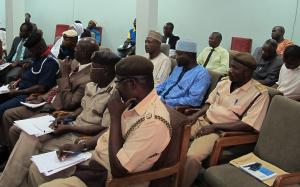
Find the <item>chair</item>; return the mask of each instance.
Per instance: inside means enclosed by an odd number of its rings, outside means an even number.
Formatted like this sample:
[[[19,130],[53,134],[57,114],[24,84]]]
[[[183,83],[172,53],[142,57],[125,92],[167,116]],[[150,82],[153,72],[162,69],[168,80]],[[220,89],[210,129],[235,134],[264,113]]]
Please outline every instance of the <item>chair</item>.
[[[231,50],[235,50],[241,52],[246,52],[251,53],[252,43],[252,39],[248,38],[234,37],[232,37],[231,46]]]
[[[69,29],[69,25],[63,24],[57,24],[56,27],[54,41],[54,42],[58,41],[56,40],[61,37],[63,32]]]
[[[96,27],[96,28],[100,33],[100,41],[99,45],[101,45],[102,41],[102,32],[103,28],[99,26]]]
[[[169,44],[162,43],[160,46],[160,51],[167,56],[169,56],[170,47]]]
[[[256,141],[258,137],[258,134],[253,132],[239,132],[241,131],[236,132],[232,132],[228,131],[230,132],[224,132],[221,137],[217,140],[215,144],[211,155],[207,164],[206,165],[211,167],[219,164],[226,163],[231,160],[238,157],[243,155],[252,151],[255,145]],[[270,98],[270,104],[274,96],[279,95],[284,95],[279,91],[271,87],[265,87],[268,89],[268,93]],[[241,144],[238,143],[241,142]]]
[[[300,141],[299,137],[300,127],[299,123],[300,119],[300,103],[283,96],[276,95],[272,100],[268,111],[260,132],[257,143],[253,152],[257,156],[261,159],[266,161],[290,173],[285,175],[277,176],[273,186],[276,187],[289,186],[287,185],[298,186],[300,185],[292,185],[300,183],[300,164],[299,160],[300,156]],[[253,177],[242,171],[240,169],[229,164],[224,164],[226,165],[215,166],[206,170],[204,177],[206,185],[212,187],[224,187],[228,186],[233,187],[266,187],[268,186]],[[257,142],[255,137],[247,137],[249,138],[239,139],[238,143],[236,139],[228,140],[227,142],[231,141],[240,144],[253,142]]]
[[[187,153],[189,140],[190,136],[190,125],[188,125],[186,117],[182,114],[172,109],[168,108],[170,115],[171,122],[172,128],[172,137],[170,142],[166,149],[162,153],[158,161],[154,164],[153,168],[149,171],[140,172],[128,175],[124,177],[118,178],[113,178],[110,183],[108,187],[119,187],[130,184],[133,184],[150,181],[150,187],[162,187],[181,186],[183,171]]]

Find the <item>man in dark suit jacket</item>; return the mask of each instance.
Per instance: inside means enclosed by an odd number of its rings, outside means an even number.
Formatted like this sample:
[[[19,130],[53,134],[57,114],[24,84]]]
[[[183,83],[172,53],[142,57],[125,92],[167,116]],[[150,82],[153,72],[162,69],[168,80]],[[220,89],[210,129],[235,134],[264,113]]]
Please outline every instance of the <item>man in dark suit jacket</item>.
[[[27,62],[30,62],[28,50],[24,45],[25,42],[30,35],[33,29],[33,27],[31,23],[23,23],[20,27],[20,31],[19,36],[15,37],[10,51],[6,59],[7,62],[11,63],[10,67],[5,71],[1,73],[3,82],[6,83],[17,79],[20,74],[22,69],[22,65]]]
[[[174,27],[173,23],[169,22],[164,25],[164,35],[162,39],[162,43],[166,43],[170,45],[170,49],[174,49],[175,51],[175,47],[177,42],[180,38],[177,36],[173,35],[173,31]]]

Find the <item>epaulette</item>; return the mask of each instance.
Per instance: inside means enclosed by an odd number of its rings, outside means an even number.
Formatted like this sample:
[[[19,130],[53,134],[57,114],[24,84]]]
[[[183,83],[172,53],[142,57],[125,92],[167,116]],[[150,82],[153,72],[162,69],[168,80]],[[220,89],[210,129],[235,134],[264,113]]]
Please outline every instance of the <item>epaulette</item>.
[[[267,86],[262,85],[262,84],[258,82],[253,86],[261,93],[263,93],[268,91],[266,87]]]
[[[224,76],[226,77],[222,77],[220,81],[227,80],[229,79],[229,76]]]

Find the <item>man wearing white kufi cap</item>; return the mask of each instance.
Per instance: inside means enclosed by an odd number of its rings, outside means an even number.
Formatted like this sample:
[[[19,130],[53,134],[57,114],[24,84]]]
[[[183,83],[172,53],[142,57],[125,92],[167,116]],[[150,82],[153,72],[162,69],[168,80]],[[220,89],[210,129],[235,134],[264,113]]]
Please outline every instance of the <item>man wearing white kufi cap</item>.
[[[154,81],[155,85],[156,85],[164,81],[168,78],[171,71],[171,62],[168,56],[167,56],[160,51],[160,47],[162,40],[162,35],[158,32],[151,30],[150,30],[147,37],[146,36],[145,45],[145,50],[147,54],[143,55],[147,58],[153,63],[154,67],[153,73]]]
[[[176,45],[176,51],[177,61],[178,65],[174,68],[173,72],[167,80],[156,87],[158,94],[165,103],[170,106],[176,108],[185,105],[196,106],[200,106],[207,91],[209,87],[211,80],[210,76],[208,72],[202,65],[198,65],[196,61],[196,55],[197,47],[196,43],[188,41],[179,40]]]

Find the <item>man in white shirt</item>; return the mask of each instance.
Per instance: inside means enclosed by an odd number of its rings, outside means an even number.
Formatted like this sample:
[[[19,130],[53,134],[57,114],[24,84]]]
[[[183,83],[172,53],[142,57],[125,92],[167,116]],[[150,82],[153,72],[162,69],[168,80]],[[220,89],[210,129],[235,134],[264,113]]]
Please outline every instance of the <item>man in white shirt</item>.
[[[222,37],[221,33],[217,32],[213,32],[209,37],[209,47],[204,48],[202,52],[199,55],[197,59],[198,64],[201,64],[209,70],[217,72],[221,74],[227,74],[227,72],[229,68],[229,54],[227,50],[220,46],[221,40],[222,42]]]
[[[155,86],[164,81],[168,78],[171,71],[171,62],[168,56],[167,56],[160,51],[160,47],[162,40],[162,35],[158,32],[151,30],[150,30],[147,37],[145,41],[145,50],[147,54],[143,55],[147,58],[153,63],[154,67],[153,74]]]
[[[300,100],[300,47],[296,45],[291,45],[286,48],[284,52],[283,57],[284,64],[281,69],[280,71],[278,83],[278,88],[276,88],[284,94],[284,95],[288,97],[296,100]]]

